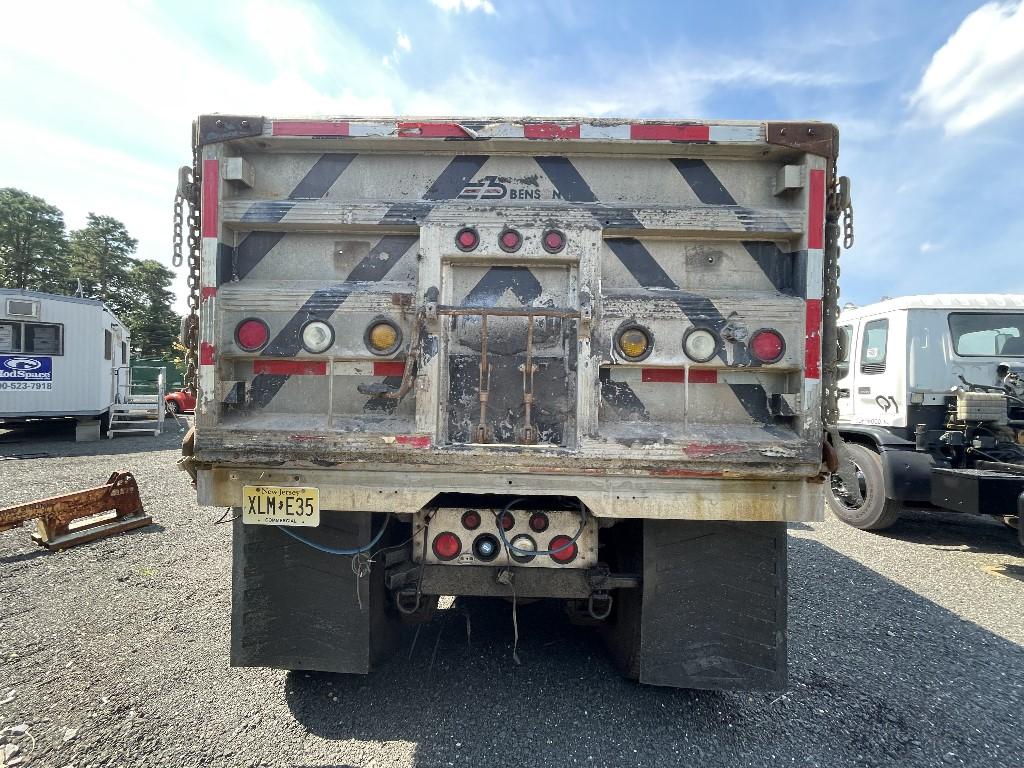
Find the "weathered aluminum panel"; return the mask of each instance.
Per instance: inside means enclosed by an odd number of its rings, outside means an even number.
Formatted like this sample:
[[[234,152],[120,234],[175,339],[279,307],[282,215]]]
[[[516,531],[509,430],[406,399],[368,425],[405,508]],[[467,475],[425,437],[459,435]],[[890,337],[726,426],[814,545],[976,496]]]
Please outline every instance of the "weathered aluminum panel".
[[[260,142],[245,138],[204,147],[204,162],[245,160],[246,183],[213,185],[216,239],[204,244],[204,340],[210,345],[197,421],[197,458],[201,464],[233,460],[344,465],[352,460],[411,469],[471,464],[495,472],[529,473],[540,457],[575,477],[593,468],[619,475],[676,471],[817,474],[821,448],[817,351],[818,327],[814,307],[822,287],[820,247],[810,190],[825,161],[794,148],[766,146],[762,124],[602,124],[408,123],[370,129],[365,121],[266,121]],[[380,368],[362,340],[365,328],[379,317],[394,322],[403,335],[400,347]],[[548,311],[546,317],[489,317],[491,345],[486,407],[480,408],[482,320],[462,309]],[[624,322],[645,324],[655,345],[643,362],[626,361],[614,349],[615,332]],[[717,356],[696,371],[683,353],[681,339],[692,327],[707,327],[722,338]],[[772,364],[758,364],[745,343],[762,326],[777,329],[786,340],[784,355]],[[235,325],[255,313],[269,324],[271,341],[257,353],[244,352],[233,337]],[[301,348],[301,327],[315,318],[335,327],[334,344],[316,356]],[[544,252],[539,241],[548,227],[565,232],[569,246],[557,255]],[[480,247],[463,254],[454,245],[455,232],[466,225],[480,232]],[[496,237],[507,226],[523,233],[523,246],[513,254],[499,250]],[[533,385],[523,383],[528,328],[532,328]],[[780,191],[775,181],[784,166],[797,181]]]

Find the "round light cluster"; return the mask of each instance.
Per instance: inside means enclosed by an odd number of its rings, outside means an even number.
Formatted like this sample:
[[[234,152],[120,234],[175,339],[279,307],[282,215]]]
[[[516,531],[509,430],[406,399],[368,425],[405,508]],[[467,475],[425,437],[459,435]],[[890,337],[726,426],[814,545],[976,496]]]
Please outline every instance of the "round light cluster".
[[[367,328],[364,337],[365,344],[372,353],[378,355],[389,355],[396,351],[400,345],[402,340],[401,331],[394,322],[385,318],[373,321]]]
[[[301,334],[301,342],[304,349],[313,354],[321,354],[331,347],[334,342],[334,332],[332,328],[328,323],[321,321],[312,321],[303,326]]]
[[[632,361],[639,361],[645,359],[650,353],[652,349],[652,336],[649,330],[637,325],[620,327],[615,340],[619,353],[626,359]]]

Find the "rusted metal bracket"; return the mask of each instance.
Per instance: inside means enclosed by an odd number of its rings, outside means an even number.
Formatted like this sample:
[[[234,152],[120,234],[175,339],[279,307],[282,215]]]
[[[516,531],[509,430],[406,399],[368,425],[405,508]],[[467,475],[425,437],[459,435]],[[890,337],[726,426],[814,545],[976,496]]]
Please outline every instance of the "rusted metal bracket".
[[[255,137],[263,134],[264,118],[260,116],[210,115],[201,115],[198,120],[198,144],[202,146],[212,143],[237,139]]]
[[[144,511],[136,480],[131,472],[113,472],[105,484],[97,487],[0,509],[0,531],[14,529],[33,519],[37,520],[37,533],[31,537],[39,544],[53,550],[58,550],[152,523],[152,517]]]
[[[829,123],[811,122],[806,123],[788,122],[771,122],[766,124],[766,139],[768,143],[789,147],[813,154],[834,159],[838,153],[838,130],[835,125]]]

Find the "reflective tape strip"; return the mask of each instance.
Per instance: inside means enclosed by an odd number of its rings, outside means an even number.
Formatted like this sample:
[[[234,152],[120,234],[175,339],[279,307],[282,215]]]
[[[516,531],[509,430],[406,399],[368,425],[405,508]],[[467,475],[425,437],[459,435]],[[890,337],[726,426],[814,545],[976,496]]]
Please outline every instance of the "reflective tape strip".
[[[803,398],[802,407],[805,412],[812,411],[816,411],[820,408],[821,390],[821,383],[819,379],[805,378],[803,385]]]
[[[629,138],[635,140],[646,140],[688,142],[705,142],[709,140],[709,126],[705,125],[683,124],[632,124],[630,128]]]
[[[810,173],[808,193],[808,209],[807,244],[808,249],[823,249],[824,233],[825,193],[825,171],[820,169],[812,169]]]
[[[807,251],[806,262],[806,299],[820,299],[823,295],[823,249],[811,249]]]
[[[642,368],[641,381],[645,383],[683,383],[687,381],[693,384],[711,384],[718,383],[718,370],[694,369],[689,370],[682,368]]]
[[[218,266],[219,244],[217,236],[203,238],[201,244],[200,275],[200,284],[204,293],[207,288],[215,288],[218,283]],[[211,336],[208,340],[212,340]]]
[[[581,139],[581,126],[578,122],[569,124],[548,122],[549,123],[528,123],[523,126],[523,135],[528,139]]]
[[[326,361],[310,360],[255,359],[253,363],[253,374],[288,375],[326,375]]]
[[[761,142],[765,140],[761,127],[757,125],[710,125],[709,130],[709,139],[713,142]]]
[[[363,122],[350,122],[348,135],[352,137],[381,136],[394,136],[397,130],[397,123],[393,122],[375,122],[371,123]]]
[[[202,204],[201,208],[202,220],[202,236],[217,238],[219,228],[219,161],[215,159],[204,159],[202,166]]]
[[[805,358],[804,373],[805,379],[820,379],[821,373],[821,339],[822,303],[820,299],[808,299],[806,303]]]
[[[585,123],[580,125],[580,139],[601,139],[624,140],[630,139],[630,131],[631,127],[629,124],[609,125],[596,125]]]
[[[397,137],[427,138],[473,138],[472,134],[465,128],[457,123],[417,122],[410,122],[400,121],[397,125]]]
[[[337,361],[333,363],[332,369],[333,375],[362,376],[375,376],[379,377],[394,376],[403,376],[405,368],[405,361],[386,361],[364,360],[362,361]]]
[[[299,120],[275,120],[272,124],[272,136],[310,137],[317,136],[349,136],[350,124],[346,121],[335,121],[321,120],[317,121]]]

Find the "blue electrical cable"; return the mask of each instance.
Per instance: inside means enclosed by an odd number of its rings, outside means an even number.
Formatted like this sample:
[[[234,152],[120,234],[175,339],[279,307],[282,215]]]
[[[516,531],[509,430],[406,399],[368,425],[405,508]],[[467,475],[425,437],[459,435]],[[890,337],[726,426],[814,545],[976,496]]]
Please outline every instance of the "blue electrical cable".
[[[365,553],[372,549],[381,539],[386,530],[391,519],[391,513],[390,512],[380,530],[372,540],[367,544],[361,547],[349,549],[337,548],[329,547],[309,540],[292,531],[289,527],[278,525],[277,528],[289,536],[312,548],[324,553],[328,554],[344,556],[353,556]]]

